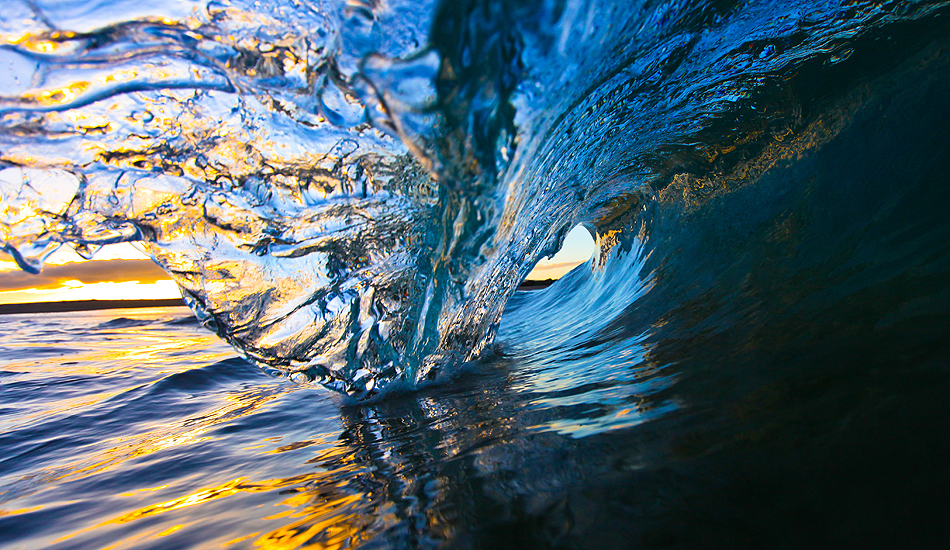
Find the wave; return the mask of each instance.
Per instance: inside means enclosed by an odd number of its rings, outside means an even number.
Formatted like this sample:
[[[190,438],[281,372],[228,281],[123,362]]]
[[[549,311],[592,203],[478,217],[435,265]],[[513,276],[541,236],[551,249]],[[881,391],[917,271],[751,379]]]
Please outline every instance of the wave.
[[[391,2],[225,2],[167,7],[127,20],[102,12],[82,16],[17,1],[3,20],[0,61],[8,76],[0,97],[0,242],[25,271],[38,272],[47,256],[66,242],[90,259],[102,244],[138,240],[173,278],[201,322],[269,372],[329,387],[359,398],[452,376],[457,365],[496,353],[521,353],[576,389],[614,376],[655,379],[653,393],[674,383],[740,387],[767,365],[857,361],[871,354],[899,359],[912,341],[940,356],[935,337],[945,333],[947,314],[946,138],[947,2],[462,1]],[[595,235],[598,251],[591,261],[544,291],[523,295],[514,291],[539,259],[557,251],[568,230],[580,223]],[[701,365],[678,377],[664,375],[665,368],[698,358]]]

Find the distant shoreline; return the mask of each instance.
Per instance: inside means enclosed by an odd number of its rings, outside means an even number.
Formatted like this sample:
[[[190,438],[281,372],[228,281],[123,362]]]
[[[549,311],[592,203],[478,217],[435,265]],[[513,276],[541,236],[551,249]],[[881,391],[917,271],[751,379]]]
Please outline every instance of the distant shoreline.
[[[162,307],[185,306],[184,300],[180,299],[155,299],[133,300],[92,300],[6,304],[0,304],[0,315],[11,314],[36,313],[54,313],[116,309]]]
[[[534,290],[548,287],[556,281],[553,279],[546,279],[544,280],[527,280],[523,282],[518,288],[518,290]]]
[[[0,304],[0,315],[32,313],[54,313],[118,309],[185,306],[184,300],[178,299],[146,299],[144,300],[92,300],[6,304]],[[519,286],[518,290],[534,290],[548,287],[555,281],[551,279],[545,280],[526,280]]]

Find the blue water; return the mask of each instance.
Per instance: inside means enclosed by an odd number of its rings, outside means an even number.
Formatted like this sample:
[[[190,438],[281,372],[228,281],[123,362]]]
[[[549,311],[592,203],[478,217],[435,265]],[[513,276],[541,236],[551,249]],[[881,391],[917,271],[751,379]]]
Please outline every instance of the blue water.
[[[494,507],[525,498],[540,506],[594,465],[559,461],[585,434],[633,426],[657,417],[676,405],[651,397],[671,381],[661,370],[616,383],[582,385],[533,358],[519,365],[519,351],[471,367],[462,382],[369,405],[347,406],[334,394],[271,378],[199,327],[185,307],[56,314],[11,315],[0,317],[4,338],[2,381],[3,424],[0,532],[4,548],[154,547],[218,547],[235,540],[238,547],[292,548],[313,546],[428,547],[458,538],[498,512]],[[633,347],[624,361],[627,369],[638,361]]]
[[[940,548],[950,543],[950,337],[950,141],[950,22],[947,2],[411,1],[379,2],[238,2],[77,5],[15,2],[2,16],[0,119],[0,244],[29,272],[61,245],[91,257],[102,243],[139,240],[178,283],[190,308],[0,316],[2,434],[0,438],[0,546],[14,548],[236,548]],[[595,257],[545,290],[518,292],[519,282],[579,223],[597,240]]]

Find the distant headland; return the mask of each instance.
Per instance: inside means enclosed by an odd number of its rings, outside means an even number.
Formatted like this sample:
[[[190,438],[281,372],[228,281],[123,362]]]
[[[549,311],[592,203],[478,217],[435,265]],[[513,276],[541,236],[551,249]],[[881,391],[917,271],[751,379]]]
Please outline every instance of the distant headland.
[[[118,300],[92,300],[70,301],[28,303],[12,304],[0,304],[0,315],[9,314],[38,313],[51,313],[115,309],[161,307],[185,306],[184,300],[178,298],[168,299]]]

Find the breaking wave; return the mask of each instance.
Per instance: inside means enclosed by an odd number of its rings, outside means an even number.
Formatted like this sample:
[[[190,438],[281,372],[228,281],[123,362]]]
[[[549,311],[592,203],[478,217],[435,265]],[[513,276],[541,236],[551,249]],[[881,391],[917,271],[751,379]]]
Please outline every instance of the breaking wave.
[[[948,321],[947,128],[950,65],[946,2],[805,1],[789,2],[558,0],[170,2],[155,8],[117,1],[89,10],[78,3],[44,5],[12,0],[0,20],[0,243],[26,271],[38,272],[48,254],[67,243],[88,259],[104,244],[138,240],[174,279],[201,322],[267,371],[363,397],[452,375],[456,365],[495,354],[517,353],[569,387],[587,387],[611,376],[654,379],[657,391],[674,382],[721,387],[764,375],[755,365],[858,363],[871,355],[900,361],[911,345],[933,361]],[[580,223],[592,232],[599,248],[593,259],[545,291],[515,293],[538,260],[557,251],[567,231]],[[697,365],[679,377],[654,374],[692,359]],[[613,386],[607,400],[630,397]]]

